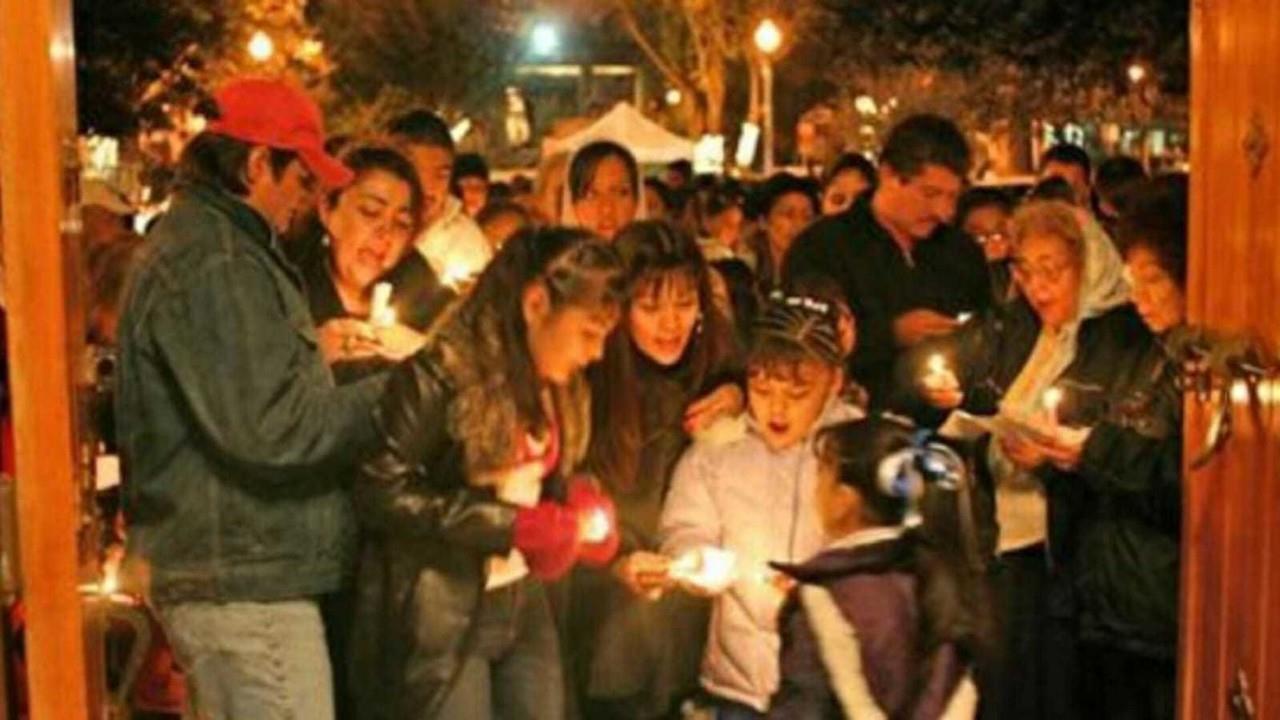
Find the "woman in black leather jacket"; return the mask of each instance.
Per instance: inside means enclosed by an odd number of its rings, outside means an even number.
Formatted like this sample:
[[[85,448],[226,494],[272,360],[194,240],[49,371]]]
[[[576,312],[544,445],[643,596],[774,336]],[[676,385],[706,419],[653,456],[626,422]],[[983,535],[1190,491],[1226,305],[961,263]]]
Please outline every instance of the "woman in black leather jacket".
[[[376,417],[385,444],[363,467],[354,491],[357,512],[367,536],[358,571],[352,674],[360,715],[369,718],[560,718],[564,711],[557,639],[542,581],[560,578],[578,560],[607,563],[617,546],[611,506],[588,482],[568,479],[586,453],[590,393],[580,371],[602,355],[604,341],[617,319],[623,290],[620,264],[615,252],[586,233],[554,228],[513,237],[480,277],[470,296],[440,324],[422,350],[395,370]]]

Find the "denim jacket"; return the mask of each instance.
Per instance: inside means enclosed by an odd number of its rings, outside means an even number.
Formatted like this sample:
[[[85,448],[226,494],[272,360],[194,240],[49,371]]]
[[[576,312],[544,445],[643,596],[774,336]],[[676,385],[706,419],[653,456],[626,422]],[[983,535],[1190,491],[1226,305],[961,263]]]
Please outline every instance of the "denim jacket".
[[[295,269],[287,262],[267,221],[246,203],[223,191],[200,185],[183,188],[167,215],[158,222],[135,269],[120,321],[120,372],[116,411],[125,466],[124,507],[129,527],[128,568],[155,602],[269,600],[305,597],[335,590],[348,574],[354,553],[354,521],[342,473],[375,439],[371,412],[385,379],[380,377],[337,388],[319,350],[316,331]]]

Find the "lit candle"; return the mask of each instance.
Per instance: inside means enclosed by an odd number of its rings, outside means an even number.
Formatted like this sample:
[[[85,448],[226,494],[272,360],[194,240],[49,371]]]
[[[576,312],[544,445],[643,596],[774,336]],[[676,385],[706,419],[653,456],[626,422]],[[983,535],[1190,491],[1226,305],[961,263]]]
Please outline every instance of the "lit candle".
[[[119,590],[118,569],[114,563],[105,563],[103,569],[103,577],[99,586],[99,590],[102,595],[107,596],[113,595]]]
[[[701,547],[687,552],[671,563],[670,572],[672,577],[713,592],[722,590],[732,583],[736,577],[737,555],[731,551],[713,547]]]
[[[945,357],[941,354],[933,354],[928,359],[926,363],[926,373],[924,381],[926,387],[932,389],[938,389],[945,388],[954,377],[947,364]]]
[[[1046,413],[1049,423],[1052,427],[1056,427],[1059,423],[1058,410],[1063,398],[1063,391],[1057,387],[1051,387],[1046,389],[1042,396],[1042,404]]]
[[[370,323],[377,327],[384,328],[393,326],[396,321],[395,310],[389,305],[394,288],[390,282],[379,282],[374,286],[371,300]]]
[[[598,543],[603,541],[609,536],[611,529],[611,524],[607,514],[602,508],[596,508],[588,513],[581,531],[581,539],[587,543]]]
[[[934,354],[928,358],[927,367],[930,374],[940,374],[946,372],[948,368],[944,357],[940,354]]]
[[[441,283],[457,292],[465,285],[472,275],[468,266],[464,262],[454,259],[449,259],[446,263],[440,278]]]
[[[971,312],[962,312],[957,315],[956,319],[958,323],[963,324],[967,323],[968,321],[972,319],[973,315]]]

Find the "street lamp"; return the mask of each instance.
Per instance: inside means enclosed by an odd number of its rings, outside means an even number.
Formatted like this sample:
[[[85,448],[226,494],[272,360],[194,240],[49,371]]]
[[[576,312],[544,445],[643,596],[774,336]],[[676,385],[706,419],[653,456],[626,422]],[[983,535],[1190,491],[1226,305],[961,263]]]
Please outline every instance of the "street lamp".
[[[1148,76],[1148,70],[1146,66],[1139,62],[1133,62],[1127,69],[1127,75],[1132,84],[1136,85],[1142,83]]]
[[[560,38],[557,28],[551,23],[543,22],[537,24],[533,29],[531,37],[531,43],[534,54],[544,57],[552,56],[560,48]]]
[[[260,63],[265,62],[271,58],[275,50],[274,43],[270,36],[264,31],[258,30],[253,35],[248,44],[248,51],[251,58]]]
[[[753,35],[754,42],[761,55],[761,73],[763,88],[762,109],[762,123],[764,151],[763,170],[766,175],[773,173],[774,161],[773,81],[772,58],[782,45],[783,35],[780,27],[771,18],[765,18],[757,26]]]

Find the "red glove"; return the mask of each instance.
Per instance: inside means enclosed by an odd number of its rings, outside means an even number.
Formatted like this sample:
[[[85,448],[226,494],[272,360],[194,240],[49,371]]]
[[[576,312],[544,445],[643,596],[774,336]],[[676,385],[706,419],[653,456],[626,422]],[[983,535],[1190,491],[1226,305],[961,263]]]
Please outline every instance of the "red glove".
[[[618,551],[620,539],[614,503],[608,496],[600,492],[589,479],[579,476],[570,481],[567,494],[567,505],[576,511],[584,527],[590,527],[593,520],[602,517],[607,521],[607,533],[603,539],[582,539],[578,552],[578,558],[584,563],[593,567],[602,567],[610,563]]]
[[[531,508],[523,508],[517,512],[514,527],[514,544],[526,560],[533,575],[542,580],[554,580],[564,575],[575,563],[579,541],[579,523],[577,513],[567,507],[551,501],[544,501]]]

